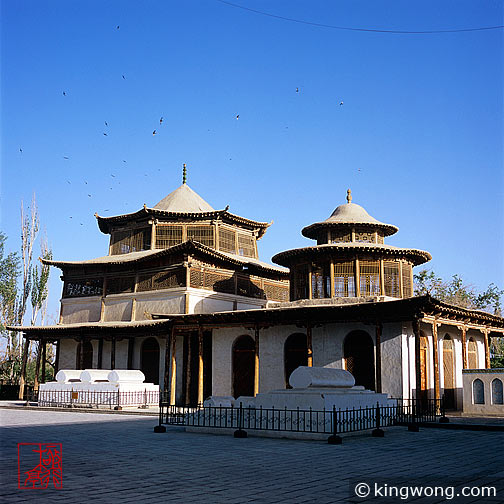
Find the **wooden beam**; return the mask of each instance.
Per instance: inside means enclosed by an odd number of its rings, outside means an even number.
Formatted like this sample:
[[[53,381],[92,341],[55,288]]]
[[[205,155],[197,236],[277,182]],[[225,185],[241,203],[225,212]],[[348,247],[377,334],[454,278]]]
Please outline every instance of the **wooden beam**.
[[[170,337],[171,349],[171,357],[170,380],[170,405],[175,405],[176,395],[176,369],[177,365],[176,358],[176,337],[175,328],[173,325]]]
[[[308,265],[308,298],[311,299],[313,298],[312,277],[312,266],[310,262]]]
[[[484,336],[485,356],[485,363],[486,369],[490,369],[491,366],[490,361],[489,344],[489,340],[488,336],[489,332],[488,328],[485,327],[484,332],[483,330]]]
[[[308,367],[312,367],[313,365],[313,356],[312,335],[312,328],[310,324],[307,324],[306,328],[307,338],[307,363]]]
[[[376,328],[376,352],[375,350],[376,356],[376,393],[382,393],[381,369],[382,368],[381,363],[381,343],[382,329],[382,325],[379,321],[375,326]]]
[[[259,326],[255,326],[255,340],[254,363],[254,397],[259,393],[259,362],[260,364],[259,357],[259,330],[260,332]]]
[[[330,297],[333,298],[335,297],[334,275],[334,263],[331,257],[330,264]]]
[[[437,330],[438,324],[435,320],[432,323],[433,350],[433,356],[434,378],[434,398],[438,400],[440,399],[440,386],[439,363],[438,340],[438,334]]]
[[[201,405],[203,404],[204,385],[203,383],[204,373],[203,364],[204,366],[203,359],[203,330],[201,326],[198,329],[198,404]]]
[[[26,372],[28,353],[30,342],[26,337],[25,340],[23,351],[21,369],[19,385],[19,390],[18,397],[21,401],[24,396],[24,389],[26,381]]]

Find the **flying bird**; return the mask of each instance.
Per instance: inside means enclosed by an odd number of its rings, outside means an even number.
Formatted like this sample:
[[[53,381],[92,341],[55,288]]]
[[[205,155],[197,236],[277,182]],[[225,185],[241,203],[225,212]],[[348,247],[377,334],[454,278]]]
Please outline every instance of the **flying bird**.
[[[107,121],[104,122],[105,126],[109,127],[108,126],[108,125]]]
[[[300,88],[296,87],[296,93],[299,93],[299,89]]]
[[[338,104],[341,106],[345,103],[342,101]]]
[[[68,184],[72,184],[71,183],[68,179],[66,180]]]
[[[19,152],[23,153],[21,152],[23,152],[22,148],[19,148]]]
[[[122,77],[125,81],[125,75],[123,73]]]
[[[91,194],[87,194],[89,195],[87,196],[91,198],[93,196]]]
[[[236,119],[239,120],[240,115],[238,115],[240,114],[236,115]]]
[[[66,92],[64,90],[63,92],[63,96],[66,96]]]
[[[70,158],[67,156],[63,156],[64,159],[68,160]]]
[[[72,219],[74,217],[70,216],[69,219]]]
[[[108,136],[108,134],[104,132],[103,133],[104,136]]]
[[[161,117],[159,121],[160,125],[163,123],[163,119],[165,118]]]
[[[118,31],[120,28],[119,24],[116,28]]]
[[[153,130],[152,135],[156,135],[157,133],[157,131],[155,130]]]
[[[115,175],[113,174],[111,174],[111,177],[115,178]]]
[[[126,163],[126,160],[123,160],[123,163]]]

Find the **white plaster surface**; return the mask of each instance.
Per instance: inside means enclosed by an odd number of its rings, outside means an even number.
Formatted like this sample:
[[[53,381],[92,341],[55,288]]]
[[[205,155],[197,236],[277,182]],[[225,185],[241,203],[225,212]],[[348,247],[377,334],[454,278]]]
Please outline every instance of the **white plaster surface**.
[[[71,323],[96,322],[100,320],[101,304],[100,297],[90,301],[88,297],[85,302],[74,299],[62,300],[62,323],[68,324]]]
[[[495,400],[492,395],[492,381],[495,379],[500,379],[504,386],[504,369],[499,369],[491,370],[481,369],[476,372],[472,370],[463,372],[463,410],[464,414],[472,415],[491,416],[499,416],[504,417],[504,404],[494,404]],[[474,404],[473,387],[473,383],[476,379],[480,379],[483,383],[484,387],[484,404]]]
[[[131,321],[132,299],[122,299],[118,300],[107,297],[105,299],[104,317],[104,321]]]
[[[341,387],[350,388],[355,385],[355,380],[351,373],[345,370],[330,368],[301,366],[293,371],[289,379],[289,383],[294,389],[317,388],[337,388]]]

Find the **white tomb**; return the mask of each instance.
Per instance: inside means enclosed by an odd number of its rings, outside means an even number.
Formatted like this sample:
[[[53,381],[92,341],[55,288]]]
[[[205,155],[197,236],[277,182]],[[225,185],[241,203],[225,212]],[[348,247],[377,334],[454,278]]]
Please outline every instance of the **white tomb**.
[[[144,383],[145,377],[140,370],[116,370],[87,369],[83,370],[60,370],[56,375],[56,381],[43,384],[39,387],[38,406],[98,407],[120,409],[124,407],[146,407],[159,404],[159,386],[152,383]]]

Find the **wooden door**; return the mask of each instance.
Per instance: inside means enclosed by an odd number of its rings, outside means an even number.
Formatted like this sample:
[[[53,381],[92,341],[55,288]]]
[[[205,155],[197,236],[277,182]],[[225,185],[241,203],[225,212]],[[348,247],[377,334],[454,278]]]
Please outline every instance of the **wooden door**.
[[[478,369],[478,362],[477,345],[475,340],[471,337],[468,342],[467,347],[468,345],[467,351],[468,349],[468,368],[471,369]]]
[[[251,336],[244,335],[237,338],[233,346],[232,356],[233,394],[235,398],[242,396],[254,396],[255,359],[255,343]]]
[[[346,336],[344,343],[344,352],[345,368],[354,376],[356,385],[360,385],[369,390],[375,390],[375,376],[374,353],[374,346],[372,338],[365,331],[353,331]]]
[[[156,339],[151,337],[143,341],[141,349],[141,371],[145,374],[145,383],[150,383],[159,384],[159,362],[160,350],[159,345]]]
[[[454,362],[454,353],[453,342],[447,334],[443,340],[443,359],[444,381],[444,393],[445,409],[455,409],[455,385]]]
[[[289,379],[292,372],[300,366],[308,366],[308,357],[307,336],[302,333],[296,333],[289,336],[286,341],[284,347],[284,365],[286,388],[290,388]]]

